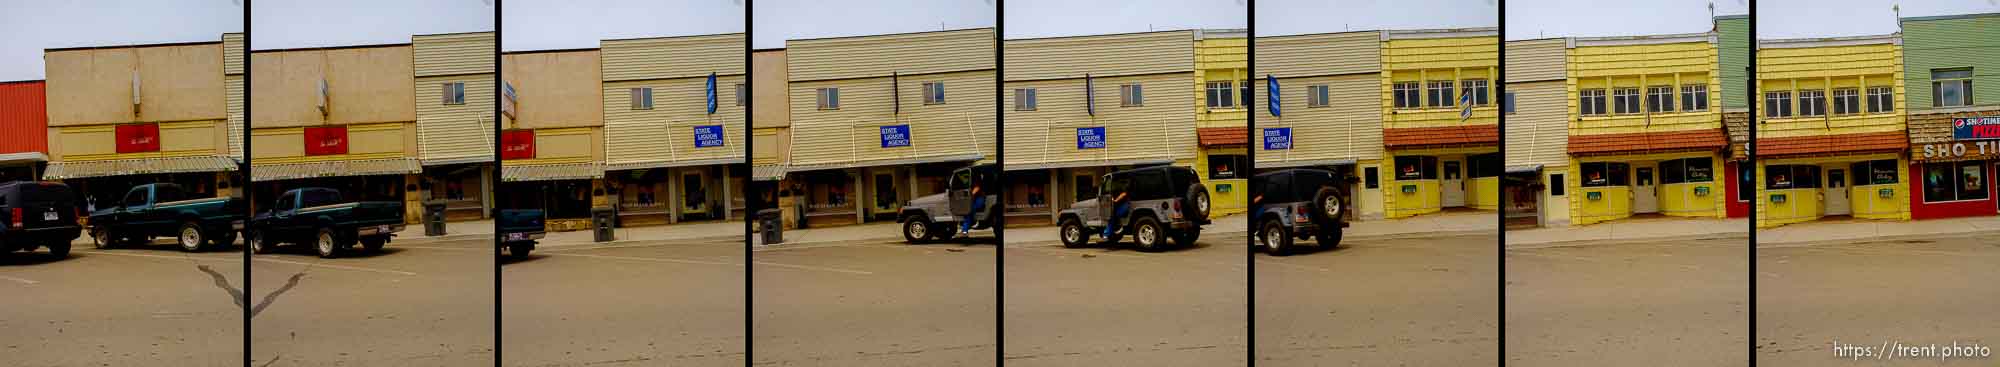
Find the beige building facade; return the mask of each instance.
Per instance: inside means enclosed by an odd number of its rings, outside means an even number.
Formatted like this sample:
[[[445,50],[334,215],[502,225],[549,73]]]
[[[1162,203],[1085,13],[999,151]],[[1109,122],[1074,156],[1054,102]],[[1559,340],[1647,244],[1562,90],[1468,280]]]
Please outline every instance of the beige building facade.
[[[45,49],[48,164],[41,178],[64,181],[80,190],[89,208],[115,203],[132,185],[160,182],[180,183],[198,195],[215,196],[241,195],[240,145],[232,143],[231,121],[241,115],[241,103],[232,103],[231,91],[240,96],[240,84],[232,87],[228,80],[240,80],[242,47],[240,34],[225,34],[220,41],[190,43]]]

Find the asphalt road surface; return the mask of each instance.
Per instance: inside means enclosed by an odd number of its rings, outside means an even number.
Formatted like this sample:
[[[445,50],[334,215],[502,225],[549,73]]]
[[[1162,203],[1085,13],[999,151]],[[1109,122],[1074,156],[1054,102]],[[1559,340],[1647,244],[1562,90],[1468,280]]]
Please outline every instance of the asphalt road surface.
[[[1005,252],[1005,357],[1007,366],[1246,366],[1248,328],[1246,236],[1242,233],[1204,234],[1193,247],[1150,253],[1132,250],[1129,237],[1116,247],[1093,246],[1069,250],[1054,242],[1010,242]],[[1020,229],[1055,231],[1053,227]]]
[[[506,366],[744,366],[744,238],[736,236],[700,240],[616,242],[607,244],[545,244],[523,260],[502,260],[502,357]]]
[[[1467,236],[1345,241],[1336,249],[1298,253],[1284,257],[1256,254],[1256,356],[1258,366],[1491,366],[1499,364],[1499,298],[1497,234]]]
[[[1506,250],[1506,349],[1508,365],[1535,366],[1745,366],[1749,364],[1748,330],[1749,320],[1748,238],[1739,235],[1708,239],[1613,243],[1569,246],[1513,247]]]
[[[994,242],[990,234],[976,233],[972,240],[927,244],[904,244],[900,239],[858,240],[780,245],[756,249],[752,255],[752,357],[755,365],[782,366],[992,366],[996,364],[996,277]]]
[[[1757,251],[1757,365],[1762,366],[1842,366],[1847,365],[1992,366],[2000,362],[2000,325],[2000,265],[2000,240],[1955,235],[1894,241],[1760,247]],[[1990,352],[1984,357],[1944,358],[1876,353],[1872,356],[1836,355],[1834,343],[1882,350],[1884,346],[1948,346],[1957,341],[1961,346],[1976,344]]]
[[[494,362],[494,269],[496,256],[490,237],[449,240],[398,239],[376,254],[357,249],[338,259],[319,259],[309,247],[289,243],[272,254],[255,255],[252,262],[252,303],[255,310],[252,322],[251,357],[254,366],[311,366],[334,365],[381,366],[492,366]]]
[[[12,366],[118,366],[141,365],[207,366],[241,365],[243,356],[243,311],[230,291],[242,287],[243,261],[240,245],[201,253],[183,253],[168,240],[158,240],[152,245],[96,250],[85,240],[74,243],[72,253],[65,259],[54,259],[44,248],[33,253],[0,253],[0,299],[0,362]]]

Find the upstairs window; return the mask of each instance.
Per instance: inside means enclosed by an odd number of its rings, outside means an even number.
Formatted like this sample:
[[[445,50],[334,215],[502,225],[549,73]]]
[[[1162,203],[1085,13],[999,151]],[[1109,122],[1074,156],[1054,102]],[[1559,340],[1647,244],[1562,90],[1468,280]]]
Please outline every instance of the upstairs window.
[[[1673,93],[1674,95],[1673,87],[1669,86],[1653,86],[1647,88],[1646,103],[1647,107],[1647,111],[1657,113],[1673,112],[1674,108]]]
[[[923,83],[924,99],[924,104],[928,105],[933,104],[941,104],[945,103],[945,90],[944,85],[940,82],[928,82]]]
[[[838,110],[840,106],[839,97],[839,88],[816,88],[817,109],[822,110]]]
[[[1449,107],[1455,104],[1453,90],[1455,82],[1451,81],[1430,81],[1427,91],[1428,102],[1425,106],[1435,108]]]
[[[1515,92],[1507,92],[1503,94],[1501,102],[1501,109],[1504,114],[1515,114]]]
[[[1684,112],[1707,111],[1708,107],[1708,96],[1707,85],[1685,85],[1681,87],[1681,110]]]
[[[1397,82],[1392,85],[1392,91],[1394,103],[1394,107],[1398,109],[1412,109],[1420,107],[1421,99],[1421,90],[1418,82]]]
[[[1143,88],[1142,84],[1128,84],[1120,86],[1121,98],[1121,106],[1130,107],[1143,106],[1144,103]]]
[[[442,88],[443,104],[448,105],[461,105],[465,104],[465,83],[461,82],[450,82],[448,83],[443,83]]]
[[[1931,73],[1933,98],[1933,107],[1943,107],[1968,106],[1973,104],[1972,87],[1972,80],[1973,72],[1971,68],[1961,68],[1957,69],[1934,69]]]
[[[1032,88],[1022,88],[1014,90],[1015,102],[1015,109],[1018,111],[1033,111],[1037,109],[1036,93],[1038,89]]]
[[[745,106],[747,102],[747,94],[748,92],[745,84],[739,84],[734,84],[734,106]]]
[[[1327,85],[1313,85],[1307,87],[1307,95],[1308,107],[1324,107],[1330,105],[1329,96],[1329,90]]]
[[[1587,89],[1579,91],[1579,104],[1580,114],[1588,116],[1607,114],[1606,105],[1606,94],[1604,89]]]
[[[1240,87],[1239,97],[1241,105],[1247,107],[1253,104],[1252,83],[1248,80],[1242,80],[1237,83]]]
[[[1857,114],[1861,113],[1861,106],[1859,93],[1859,89],[1855,88],[1844,88],[1833,90],[1832,106],[1834,115],[1844,115]]]
[[[1826,108],[1827,102],[1824,90],[1798,90],[1799,100],[1799,116],[1824,116],[1827,112]]]
[[[1784,118],[1792,116],[1792,100],[1790,91],[1773,91],[1766,92],[1765,103],[1765,112],[1767,118]]]
[[[648,87],[642,87],[640,88],[630,88],[629,93],[631,100],[630,104],[632,110],[653,110],[652,88]]]
[[[1235,105],[1234,90],[1232,82],[1228,81],[1211,81],[1206,83],[1206,106],[1209,108],[1233,108]]]
[[[1888,113],[1894,111],[1893,91],[1891,87],[1869,87],[1867,91],[1868,109],[1868,113]]]
[[[1616,114],[1635,114],[1640,113],[1640,97],[1638,88],[1618,88],[1613,90],[1613,96],[1612,97]]]
[[[1487,88],[1487,81],[1482,79],[1474,79],[1472,80],[1466,80],[1461,82],[1462,93],[1471,94],[1472,104],[1478,106],[1484,106],[1489,104],[1489,92]]]

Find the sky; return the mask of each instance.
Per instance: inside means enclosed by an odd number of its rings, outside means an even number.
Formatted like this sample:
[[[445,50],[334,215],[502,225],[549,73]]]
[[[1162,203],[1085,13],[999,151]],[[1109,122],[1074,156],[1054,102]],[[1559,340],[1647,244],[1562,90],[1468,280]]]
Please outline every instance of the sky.
[[[1756,18],[1758,39],[1815,38],[1889,34],[1900,31],[1893,7],[1900,7],[1902,17],[1912,17],[2000,12],[2000,0],[1776,0],[1761,0],[1757,2],[1759,12]]]
[[[45,79],[43,52],[47,48],[220,41],[222,33],[243,32],[243,8],[231,0],[114,0],[90,1],[0,0],[0,47],[0,81],[33,80]]]
[[[1505,40],[1518,40],[1566,37],[1599,37],[1699,33],[1712,31],[1714,22],[1708,10],[1709,0],[1619,1],[1577,0],[1511,0],[1506,3],[1506,19]],[[1713,0],[1715,15],[1748,15],[1748,0]]]
[[[254,0],[251,7],[250,50],[259,50],[403,43],[411,43],[411,35],[494,31],[494,7],[489,0]],[[231,0],[209,0],[220,2]]]
[[[599,40],[738,33],[745,31],[744,8],[740,0],[603,0],[581,1],[539,0],[507,0],[502,2],[502,51],[524,51],[599,47]],[[766,2],[760,1],[755,4],[761,8]]]
[[[752,44],[755,49],[784,48],[786,40],[936,31],[950,29],[986,28],[995,26],[995,7],[990,0],[759,0],[754,2],[752,9]],[[1018,1],[1011,1],[1008,4],[1010,11]],[[701,0],[706,1],[729,1],[725,0]]]
[[[1256,10],[1257,36],[1271,36],[1375,30],[1497,27],[1499,9],[1493,0],[1258,0]],[[1407,11],[1412,8],[1430,9],[1419,13]],[[1523,0],[1508,1],[1510,9]]]
[[[1248,9],[1245,0],[1128,0],[1118,1],[1096,0],[1007,0],[1005,4],[1004,39],[1014,39],[1195,29],[1248,29]]]

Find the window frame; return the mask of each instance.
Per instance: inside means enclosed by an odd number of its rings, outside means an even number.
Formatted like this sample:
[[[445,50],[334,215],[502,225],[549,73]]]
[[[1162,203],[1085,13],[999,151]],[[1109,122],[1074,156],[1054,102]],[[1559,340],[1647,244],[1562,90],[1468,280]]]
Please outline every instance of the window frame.
[[[1630,186],[1630,164],[1621,162],[1584,162],[1579,164],[1580,180],[1580,187],[1590,188],[1595,187],[1621,187]],[[1596,171],[1604,177],[1605,183],[1593,184],[1586,179],[1591,171]]]
[[[1612,88],[1611,92],[1611,96],[1613,107],[1613,115],[1629,115],[1644,114],[1640,87],[1627,87],[1625,88]]]
[[[1657,85],[1645,87],[1645,105],[1647,113],[1672,113],[1676,112],[1675,97],[1676,92],[1674,87],[1670,85]]]
[[[747,102],[747,85],[743,83],[736,83],[734,86],[734,105],[739,107],[746,106]]]
[[[1681,112],[1704,112],[1708,110],[1708,85],[1704,84],[1687,84],[1680,86],[1681,100]]]
[[[1313,108],[1326,107],[1330,106],[1330,90],[1328,85],[1311,85],[1307,86],[1307,96],[1308,108]]]
[[[1932,69],[1931,71],[1933,102],[1933,107],[1959,107],[1972,106],[1976,103],[1973,94],[1972,83],[1974,75],[1972,67],[1956,68]],[[1944,95],[1944,86],[1955,85],[1961,97],[1956,104],[1947,104]]]
[[[465,105],[465,82],[445,82],[442,89],[443,99],[443,105]]]
[[[1765,104],[1765,118],[1770,119],[1792,118],[1792,91],[1788,90],[1779,90],[1777,91],[1766,91],[1764,100]]]
[[[1468,93],[1473,95],[1472,105],[1477,106],[1486,106],[1490,104],[1489,84],[1486,79],[1464,79],[1459,82],[1461,93]]]
[[[839,91],[839,87],[822,87],[816,89],[816,106],[817,110],[825,111],[836,110],[840,110]]]
[[[1798,99],[1798,117],[1823,117],[1827,116],[1827,94],[1825,90],[1817,89],[1803,89],[1797,91]]]
[[[1036,88],[1014,88],[1015,111],[1036,111],[1038,107],[1038,102],[1036,96],[1037,92]]]
[[[1833,116],[1841,116],[1858,115],[1863,113],[1861,106],[1860,89],[1855,87],[1846,87],[1833,89],[1830,97],[1832,106],[1831,112]]]
[[[1923,204],[1938,203],[1983,201],[1991,198],[1991,181],[1984,161],[1956,161],[1952,162],[1923,163],[1924,177],[1920,182]],[[1949,199],[1935,200],[1932,191],[1935,187],[1929,178],[1933,171],[1940,167],[1945,168],[1941,171],[1948,173],[1944,182],[1950,182],[1947,192],[1953,195]],[[1979,180],[1978,197],[1967,197],[1963,186],[1956,184],[1962,182],[1961,178],[1966,167],[1976,167],[1980,176]]]
[[[1236,86],[1233,81],[1225,80],[1220,81],[1209,81],[1205,82],[1205,107],[1212,109],[1230,109],[1237,108],[1234,92]]]
[[[1511,115],[1517,112],[1515,103],[1516,92],[1503,92],[1500,101],[1500,109],[1503,114]]]
[[[1455,105],[1455,101],[1458,97],[1455,93],[1454,89],[1457,83],[1453,80],[1432,80],[1426,83],[1425,94],[1425,108],[1448,108]]]
[[[1866,109],[1867,113],[1891,113],[1895,112],[1893,87],[1889,86],[1873,86],[1868,88],[1865,92],[1867,107]]]
[[[935,81],[922,83],[923,99],[923,105],[946,104],[945,93],[945,87],[943,82]]]
[[[1418,81],[1392,82],[1392,97],[1394,109],[1420,109],[1422,106],[1424,91],[1422,83]]]
[[[631,110],[650,110],[654,109],[653,92],[653,88],[649,87],[633,87],[628,89],[629,96],[631,106]]]
[[[1120,84],[1120,92],[1121,102],[1120,107],[1144,107],[1143,83],[1132,83],[1130,84]]]
[[[1584,89],[1579,91],[1579,114],[1583,116],[1608,116],[1610,112],[1606,110],[1608,94],[1607,89],[1601,88],[1595,88],[1591,89]]]

